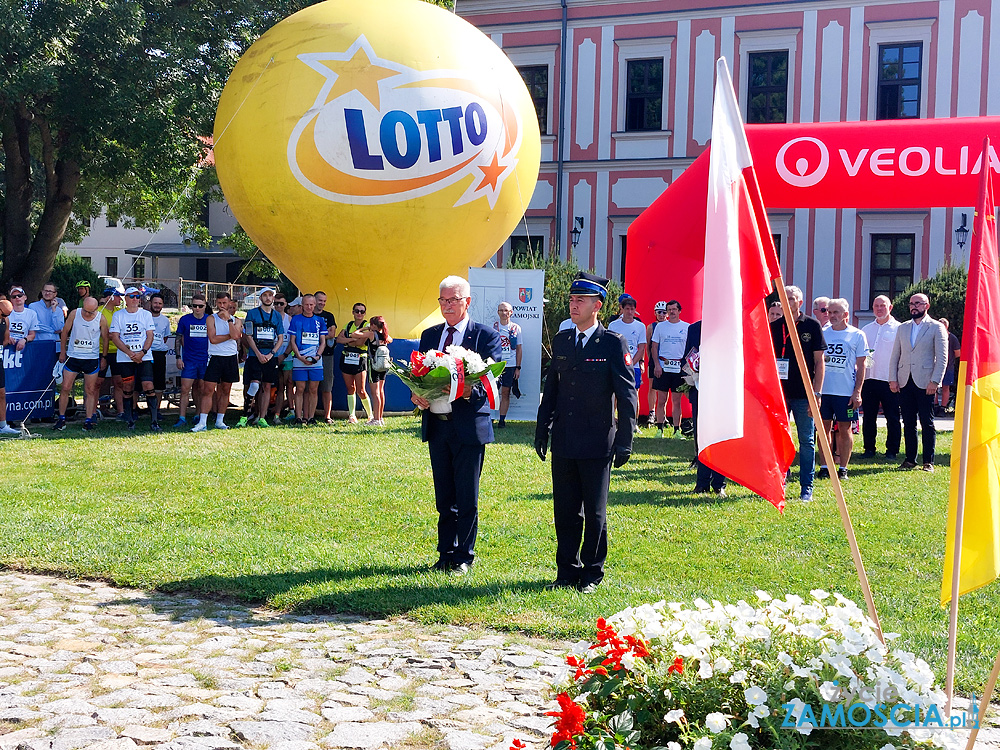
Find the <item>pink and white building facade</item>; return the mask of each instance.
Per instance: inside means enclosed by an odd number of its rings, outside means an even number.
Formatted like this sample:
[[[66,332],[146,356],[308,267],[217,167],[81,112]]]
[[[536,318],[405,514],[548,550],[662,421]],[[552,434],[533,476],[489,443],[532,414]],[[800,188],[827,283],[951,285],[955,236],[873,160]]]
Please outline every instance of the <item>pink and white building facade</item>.
[[[613,278],[622,279],[629,224],[704,150],[710,138],[715,59],[726,56],[747,122],[846,122],[884,119],[1000,115],[1000,0],[795,0],[739,3],[711,0],[458,0],[457,12],[491,37],[522,72],[539,112],[543,144],[541,174],[522,223],[493,259],[499,267],[530,244],[546,253],[557,245],[563,255]],[[964,213],[971,229],[974,195],[943,198],[952,206],[885,211],[768,206],[785,278],[803,289],[807,298],[822,295],[847,298],[862,321],[870,317],[870,300],[880,293],[892,294],[950,262],[962,262],[969,248],[959,249],[955,234]],[[663,297],[670,297],[670,280],[663,279]],[[573,229],[579,229],[576,248],[572,246]]]

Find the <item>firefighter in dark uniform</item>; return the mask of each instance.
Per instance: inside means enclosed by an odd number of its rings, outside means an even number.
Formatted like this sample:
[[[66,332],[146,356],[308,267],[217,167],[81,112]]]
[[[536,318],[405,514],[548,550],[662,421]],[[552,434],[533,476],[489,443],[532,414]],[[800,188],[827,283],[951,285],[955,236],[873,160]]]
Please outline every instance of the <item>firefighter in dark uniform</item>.
[[[607,295],[608,280],[582,271],[574,280],[570,290],[570,315],[575,327],[559,332],[552,341],[552,360],[537,416],[535,451],[544,462],[551,433],[554,516],[557,539],[557,577],[548,589],[575,588],[583,593],[593,593],[603,578],[607,547],[606,510],[612,464],[619,468],[629,459],[636,424],[637,398],[632,364],[625,339],[598,323],[597,316]]]

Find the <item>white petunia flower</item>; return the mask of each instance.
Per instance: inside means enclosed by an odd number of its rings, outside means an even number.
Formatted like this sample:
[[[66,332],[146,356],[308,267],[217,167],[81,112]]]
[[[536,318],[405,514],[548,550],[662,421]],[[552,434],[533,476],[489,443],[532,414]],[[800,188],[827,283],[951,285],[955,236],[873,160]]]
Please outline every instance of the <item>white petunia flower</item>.
[[[730,743],[731,750],[750,750],[750,746],[748,742],[748,735],[741,732],[734,735]]]
[[[715,734],[718,734],[724,730],[728,724],[728,720],[725,714],[718,712],[714,712],[707,715],[705,719],[705,727]]]
[[[695,741],[693,746],[693,750],[711,750],[712,746],[712,742],[711,738],[707,737],[702,737]]]
[[[729,679],[730,683],[735,684],[741,683],[746,681],[748,677],[748,673],[744,670],[738,670],[731,675]]]
[[[768,696],[764,690],[757,686],[751,686],[744,691],[744,697],[749,706],[754,706],[766,703]]]
[[[757,590],[755,593],[758,598],[763,602],[768,602],[772,600],[771,596],[768,592],[761,590]]]
[[[829,593],[821,589],[815,589],[810,592],[813,597],[819,601],[823,601],[831,595]]]
[[[770,715],[771,712],[767,706],[763,704],[755,706],[750,715],[756,718],[765,718]]]
[[[702,660],[699,665],[698,676],[703,679],[708,679],[712,677],[714,673],[711,664],[706,660]]]
[[[824,701],[831,702],[838,700],[841,696],[841,688],[835,683],[829,681],[825,681],[819,685],[820,693]]]
[[[680,721],[684,716],[684,711],[681,709],[673,709],[666,714],[664,718],[665,723],[680,723]]]
[[[681,746],[678,742],[671,741],[666,744],[667,750],[682,750]]]
[[[802,725],[797,725],[796,728],[799,733],[803,735],[807,735],[811,734],[814,728],[812,724],[807,723]]]
[[[777,657],[778,661],[786,666],[790,666],[793,662],[792,657],[788,654],[782,650]]]
[[[878,750],[896,750],[895,746],[889,743],[888,743],[884,745]]]
[[[714,668],[717,673],[724,674],[732,670],[733,665],[731,661],[724,656],[720,656],[714,663]]]

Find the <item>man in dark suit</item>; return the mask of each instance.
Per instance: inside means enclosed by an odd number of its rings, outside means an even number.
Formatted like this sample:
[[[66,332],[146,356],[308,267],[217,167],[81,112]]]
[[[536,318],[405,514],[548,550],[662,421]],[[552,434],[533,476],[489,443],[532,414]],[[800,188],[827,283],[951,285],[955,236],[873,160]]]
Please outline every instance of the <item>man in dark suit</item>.
[[[629,459],[636,424],[637,394],[627,342],[621,335],[606,330],[596,319],[607,294],[608,280],[581,271],[570,288],[570,315],[575,327],[559,332],[553,340],[552,359],[537,417],[535,451],[544,462],[551,432],[554,516],[557,539],[557,578],[547,589],[576,588],[583,593],[593,593],[604,577],[604,564],[607,554],[606,510],[612,464],[618,468]]]
[[[478,522],[478,500],[479,484],[485,453],[485,445],[494,439],[490,409],[485,390],[481,384],[466,380],[464,391],[459,398],[450,403],[442,399],[431,401],[413,394],[412,400],[422,411],[422,440],[428,443],[438,512],[438,560],[432,568],[459,576],[469,572],[473,564]],[[419,347],[421,353],[433,349],[445,351],[448,346],[457,345],[476,352],[484,359],[501,360],[501,343],[499,334],[491,328],[472,321],[468,316],[471,294],[469,281],[457,276],[449,276],[441,282],[438,302],[446,322],[423,330]]]

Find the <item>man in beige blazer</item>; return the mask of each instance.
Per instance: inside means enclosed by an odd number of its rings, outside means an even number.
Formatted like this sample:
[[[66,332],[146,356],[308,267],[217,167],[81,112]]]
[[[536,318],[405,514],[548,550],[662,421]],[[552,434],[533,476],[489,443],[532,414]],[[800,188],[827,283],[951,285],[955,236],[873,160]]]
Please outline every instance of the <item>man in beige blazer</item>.
[[[943,379],[947,362],[947,332],[943,324],[929,317],[929,298],[923,293],[910,296],[909,307],[911,321],[900,324],[890,358],[890,391],[899,394],[899,406],[902,414],[905,458],[899,469],[916,469],[917,434],[916,425],[919,416],[922,436],[922,470],[933,472],[936,433],[933,418],[933,400]]]

